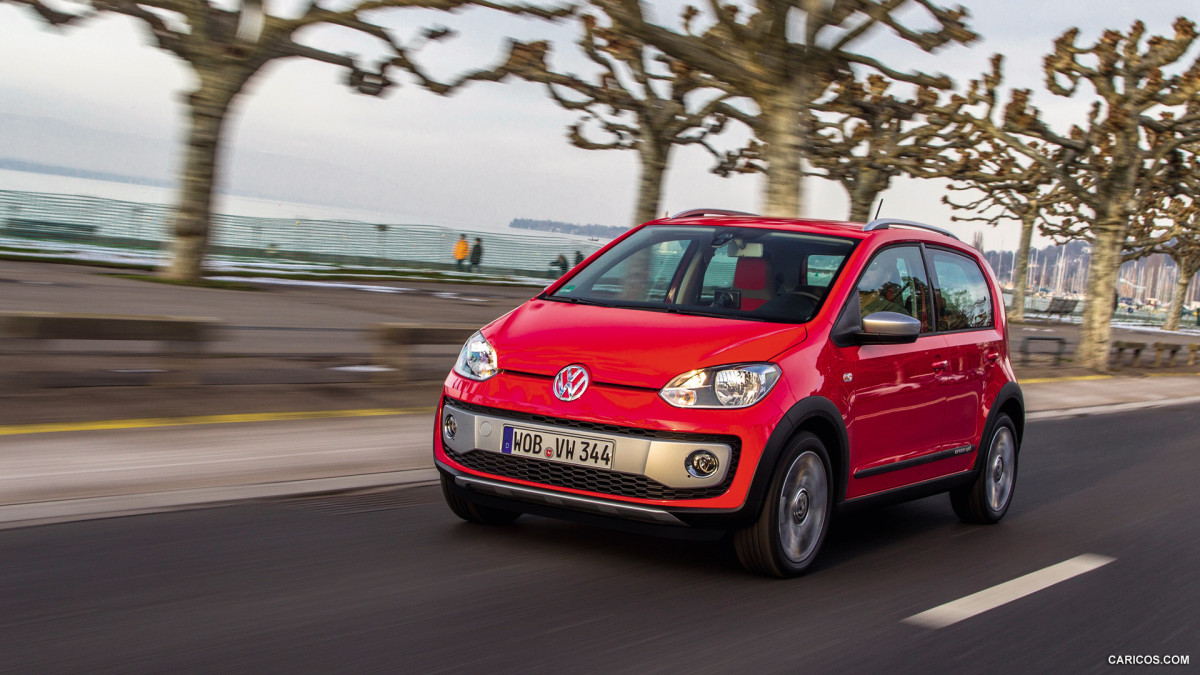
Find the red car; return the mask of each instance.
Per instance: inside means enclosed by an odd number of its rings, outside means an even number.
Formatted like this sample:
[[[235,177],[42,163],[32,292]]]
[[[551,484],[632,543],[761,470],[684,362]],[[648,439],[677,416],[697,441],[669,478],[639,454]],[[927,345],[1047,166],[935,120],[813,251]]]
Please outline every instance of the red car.
[[[731,530],[738,557],[748,570],[776,576],[794,576],[809,567],[820,549],[835,509],[846,505],[916,498],[948,490],[955,513],[968,522],[995,523],[1007,513],[1013,493],[1024,418],[1023,400],[1010,363],[1002,291],[978,252],[937,227],[884,218],[867,224],[771,218],[706,208],[643,224],[607,246],[523,305],[472,335],[445,383],[433,441],[445,499],[457,516],[475,523],[507,523],[527,513],[685,536],[719,536]]]

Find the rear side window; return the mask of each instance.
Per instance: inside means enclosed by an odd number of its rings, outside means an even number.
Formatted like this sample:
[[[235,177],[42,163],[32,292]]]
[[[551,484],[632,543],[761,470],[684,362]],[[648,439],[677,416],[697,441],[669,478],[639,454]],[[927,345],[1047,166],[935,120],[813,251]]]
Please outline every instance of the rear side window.
[[[733,288],[738,262],[737,251],[733,242],[717,248],[708,264],[703,278],[699,298],[701,303],[709,303],[713,302],[717,289]]]
[[[826,255],[809,255],[805,267],[805,279],[801,283],[827,289],[844,260],[844,256]]]
[[[937,303],[938,330],[945,331],[985,328],[994,326],[993,303],[989,287],[984,276],[977,263],[967,256],[938,249],[927,249],[937,282],[937,291],[935,295]]]

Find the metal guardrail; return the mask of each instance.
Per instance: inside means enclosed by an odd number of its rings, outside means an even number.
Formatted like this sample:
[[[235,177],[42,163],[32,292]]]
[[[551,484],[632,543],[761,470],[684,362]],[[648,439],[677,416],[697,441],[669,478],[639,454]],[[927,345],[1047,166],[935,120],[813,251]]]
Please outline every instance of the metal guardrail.
[[[387,381],[407,381],[413,377],[416,348],[423,345],[451,345],[460,346],[480,328],[475,324],[429,324],[407,323],[386,323],[376,325],[373,329],[377,350],[376,360],[379,364],[392,369],[389,373],[382,375],[379,379]]]
[[[39,340],[131,340],[171,343],[182,342],[197,345],[210,341],[217,323],[215,319],[183,317],[48,313],[44,312],[0,312],[0,337]]]
[[[136,341],[157,343],[160,347],[154,358],[174,367],[163,370],[156,381],[160,383],[194,383],[196,370],[207,344],[215,338],[219,322],[214,319],[185,317],[77,314],[41,312],[1,312],[0,317],[0,338],[33,347],[38,357],[32,361],[22,356],[22,363],[32,363],[42,369],[53,362],[53,353],[46,348],[54,341]]]

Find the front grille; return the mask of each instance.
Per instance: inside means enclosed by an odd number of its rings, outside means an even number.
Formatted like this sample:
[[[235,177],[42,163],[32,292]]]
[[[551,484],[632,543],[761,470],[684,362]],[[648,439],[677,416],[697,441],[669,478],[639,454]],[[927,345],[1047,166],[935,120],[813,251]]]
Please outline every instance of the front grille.
[[[461,453],[445,448],[447,455],[458,464],[477,471],[508,478],[617,496],[663,500],[703,499],[720,496],[727,491],[735,476],[740,454],[740,440],[735,436],[658,431],[572,420],[511,411],[470,404],[447,398],[446,403],[474,413],[565,428],[666,440],[689,441],[699,443],[723,443],[731,447],[731,461],[726,477],[719,485],[703,488],[673,488],[641,475],[565,464],[477,450]]]
[[[558,487],[564,487],[617,496],[664,500],[699,499],[719,496],[727,490],[737,463],[731,465],[727,479],[715,487],[684,489],[672,488],[641,475],[564,464],[476,450],[461,454],[447,448],[446,453],[452,460],[465,467],[493,475],[522,480]]]

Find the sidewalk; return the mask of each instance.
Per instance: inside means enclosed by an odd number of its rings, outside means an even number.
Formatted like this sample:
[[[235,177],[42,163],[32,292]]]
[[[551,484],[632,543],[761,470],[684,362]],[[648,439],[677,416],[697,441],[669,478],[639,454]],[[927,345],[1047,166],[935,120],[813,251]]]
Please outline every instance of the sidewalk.
[[[374,386],[352,393],[339,389],[307,390],[262,388],[252,394],[244,387],[196,387],[209,395],[200,401],[158,396],[134,402],[130,389],[144,394],[162,391],[154,387],[124,388],[124,400],[92,399],[92,406],[69,407],[70,415],[42,413],[41,423],[28,419],[0,426],[0,529],[307,494],[425,484],[437,479],[430,452],[431,416],[437,397],[437,384],[394,391]],[[1154,377],[1085,376],[1034,380],[1023,385],[1030,421],[1135,410],[1140,408],[1200,401],[1200,375]],[[131,415],[118,420],[104,417],[113,407]],[[246,404],[242,413],[213,413],[239,403]],[[158,410],[157,416],[137,418],[138,410]],[[47,407],[26,400],[27,412]]]

